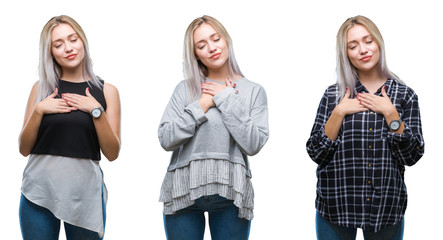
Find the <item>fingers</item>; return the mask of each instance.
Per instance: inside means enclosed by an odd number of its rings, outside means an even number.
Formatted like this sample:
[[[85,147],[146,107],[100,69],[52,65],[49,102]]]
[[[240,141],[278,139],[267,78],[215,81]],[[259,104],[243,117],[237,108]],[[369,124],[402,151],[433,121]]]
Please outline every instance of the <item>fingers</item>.
[[[229,78],[228,76],[225,80],[225,83],[227,87],[233,87],[232,83]]]
[[[54,92],[48,97],[55,98],[58,94],[58,88],[55,88]]]
[[[91,97],[93,96],[90,94],[89,87],[87,87],[85,91],[86,96]]]
[[[349,98],[350,96],[350,89],[347,87],[346,89],[345,98]]]
[[[386,92],[385,86],[383,86],[381,92],[383,97],[388,97],[387,93]]]

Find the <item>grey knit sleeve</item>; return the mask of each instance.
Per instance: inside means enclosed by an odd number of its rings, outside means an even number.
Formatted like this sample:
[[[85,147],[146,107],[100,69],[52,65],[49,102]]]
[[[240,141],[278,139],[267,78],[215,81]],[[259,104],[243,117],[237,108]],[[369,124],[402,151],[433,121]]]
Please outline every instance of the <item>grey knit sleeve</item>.
[[[189,96],[189,92],[186,84],[183,80],[176,88],[165,110],[158,129],[158,135],[161,146],[167,151],[172,151],[178,148],[183,144],[190,140],[194,135],[197,128],[207,120],[207,119],[198,101],[191,102],[188,106],[187,103]]]
[[[231,135],[244,153],[250,156],[257,154],[267,141],[269,136],[268,121],[268,115],[267,98],[265,90],[260,86],[246,86],[242,88],[239,83],[239,88],[226,88],[215,96],[214,96],[213,100],[220,111],[223,122]]]

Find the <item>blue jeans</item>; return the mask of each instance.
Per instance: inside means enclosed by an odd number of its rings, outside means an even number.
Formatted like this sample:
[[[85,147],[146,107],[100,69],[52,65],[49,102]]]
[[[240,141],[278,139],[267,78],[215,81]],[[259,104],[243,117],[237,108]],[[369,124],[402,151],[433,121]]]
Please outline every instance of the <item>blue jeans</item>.
[[[357,233],[357,228],[345,227],[334,224],[325,219],[317,212],[316,215],[316,231],[318,240],[355,240]],[[401,221],[394,225],[389,226],[375,233],[376,232],[367,231],[363,230],[364,240],[403,240],[404,224],[404,217]]]
[[[238,217],[238,208],[234,205],[232,200],[229,200],[218,195],[212,195],[198,198],[193,205],[184,209],[177,211],[176,214],[170,215],[164,215],[164,224],[167,240],[203,240],[205,228],[205,219],[204,212],[208,212],[209,220],[209,224],[212,240],[247,240],[249,236],[250,224],[252,222]]]
[[[33,203],[21,195],[19,214],[20,224],[23,240],[59,240],[60,220],[54,216],[52,212],[45,208]],[[67,240],[102,240],[97,233],[65,222],[64,225]],[[106,217],[105,208],[103,203],[104,220]]]

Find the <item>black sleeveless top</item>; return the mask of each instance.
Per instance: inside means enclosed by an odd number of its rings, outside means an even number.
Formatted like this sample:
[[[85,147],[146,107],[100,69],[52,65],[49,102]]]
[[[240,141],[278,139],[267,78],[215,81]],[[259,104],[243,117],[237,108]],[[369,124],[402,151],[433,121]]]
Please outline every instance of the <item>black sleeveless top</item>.
[[[31,153],[36,154],[58,155],[61,156],[97,160],[101,160],[100,148],[96,131],[91,115],[80,110],[76,110],[68,113],[49,114],[45,114],[42,119],[35,144]],[[55,98],[60,98],[61,94],[66,93],[75,93],[81,95],[86,96],[86,88],[89,87],[90,92],[106,111],[106,103],[103,90],[94,85],[90,85],[86,82],[76,83],[60,80],[59,83],[58,96]]]

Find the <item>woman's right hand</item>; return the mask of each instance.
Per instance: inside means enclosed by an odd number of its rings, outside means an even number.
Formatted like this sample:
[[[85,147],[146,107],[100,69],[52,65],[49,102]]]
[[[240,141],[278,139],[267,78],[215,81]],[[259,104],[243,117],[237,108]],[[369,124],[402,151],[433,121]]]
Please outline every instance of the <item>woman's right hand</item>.
[[[65,100],[61,99],[55,98],[58,94],[58,89],[56,88],[54,92],[41,102],[37,103],[36,102],[38,94],[38,81],[33,87],[29,96],[22,130],[19,136],[19,149],[20,153],[24,156],[28,156],[31,152],[36,140],[38,133],[39,128],[44,114],[65,113],[69,112],[76,109],[73,107],[68,105]]]
[[[67,104],[67,102],[63,99],[59,98],[55,98],[58,94],[58,89],[56,88],[54,92],[45,99],[37,104],[35,108],[35,111],[39,114],[43,115],[46,114],[65,113],[77,110],[78,109]]]
[[[347,87],[346,93],[344,97],[340,102],[334,109],[332,113],[324,127],[326,136],[330,139],[334,141],[338,138],[338,134],[345,116],[356,113],[361,112],[369,110],[361,104],[359,100],[350,98],[350,91]]]
[[[333,111],[337,111],[340,116],[344,117],[348,115],[360,112],[366,111],[369,109],[362,105],[358,99],[354,98],[355,99],[350,98],[350,92],[349,88],[347,88],[345,96],[343,98]]]

